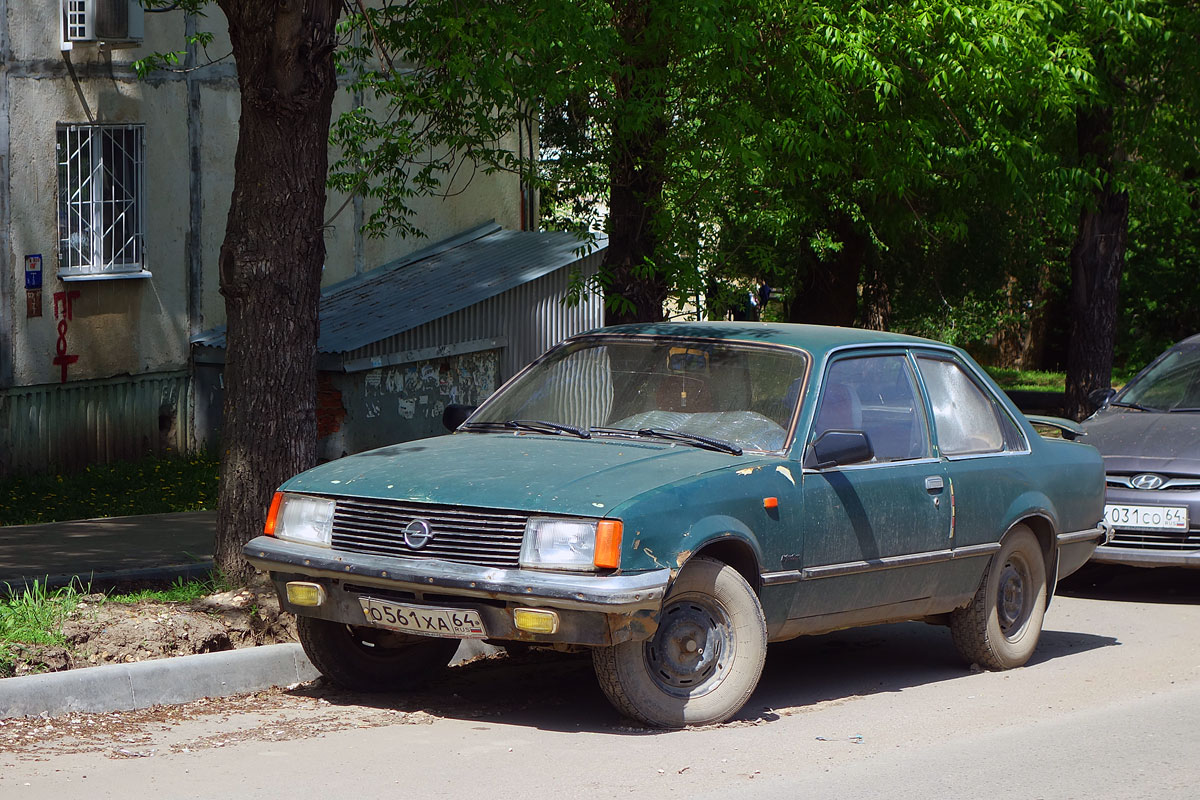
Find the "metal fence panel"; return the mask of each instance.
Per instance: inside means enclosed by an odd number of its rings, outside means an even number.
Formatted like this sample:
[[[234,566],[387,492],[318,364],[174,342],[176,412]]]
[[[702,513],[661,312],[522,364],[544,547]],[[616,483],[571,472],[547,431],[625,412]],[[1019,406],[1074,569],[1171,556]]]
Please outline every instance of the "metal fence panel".
[[[183,371],[97,381],[27,387],[0,391],[0,475],[18,471],[74,470],[89,464],[140,458],[147,455],[189,451],[192,446],[190,433],[190,379]]]

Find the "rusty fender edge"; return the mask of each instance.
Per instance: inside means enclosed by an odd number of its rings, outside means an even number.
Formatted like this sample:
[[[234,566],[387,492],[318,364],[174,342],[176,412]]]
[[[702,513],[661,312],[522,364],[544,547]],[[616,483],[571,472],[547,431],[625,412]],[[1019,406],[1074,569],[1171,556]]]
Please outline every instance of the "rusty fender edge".
[[[405,591],[430,592],[519,603],[538,602],[560,608],[623,614],[647,610],[658,612],[671,576],[669,569],[610,576],[554,573],[480,567],[432,559],[422,560],[349,553],[261,536],[254,539],[244,547],[243,554],[254,567],[264,571],[298,573],[308,576],[353,581],[358,584]]]

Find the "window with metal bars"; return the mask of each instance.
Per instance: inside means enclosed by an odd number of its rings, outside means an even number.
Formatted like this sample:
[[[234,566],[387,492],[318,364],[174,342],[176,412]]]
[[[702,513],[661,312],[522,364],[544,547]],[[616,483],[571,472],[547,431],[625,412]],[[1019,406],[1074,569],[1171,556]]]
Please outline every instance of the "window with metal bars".
[[[66,31],[66,41],[93,39],[94,35],[89,25],[87,0],[66,0],[64,7]]]
[[[145,126],[140,124],[102,125],[80,124],[60,124],[57,129],[57,151],[59,190],[58,202],[60,257],[59,274],[64,280],[147,276],[144,254],[144,196]]]

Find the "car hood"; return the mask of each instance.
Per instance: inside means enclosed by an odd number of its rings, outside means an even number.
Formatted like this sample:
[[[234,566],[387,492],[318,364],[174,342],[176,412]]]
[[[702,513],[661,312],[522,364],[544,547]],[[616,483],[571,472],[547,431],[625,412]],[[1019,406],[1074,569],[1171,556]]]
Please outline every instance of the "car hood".
[[[1165,413],[1108,408],[1082,424],[1088,435],[1083,441],[1096,447],[1105,458],[1106,468],[1112,471],[1160,471],[1181,474],[1200,474],[1200,412]]]
[[[603,517],[615,507],[651,489],[712,470],[732,466],[743,468],[753,460],[689,446],[606,437],[587,440],[563,436],[459,433],[395,445],[333,461],[296,476],[283,485],[283,490],[328,495],[338,495]]]

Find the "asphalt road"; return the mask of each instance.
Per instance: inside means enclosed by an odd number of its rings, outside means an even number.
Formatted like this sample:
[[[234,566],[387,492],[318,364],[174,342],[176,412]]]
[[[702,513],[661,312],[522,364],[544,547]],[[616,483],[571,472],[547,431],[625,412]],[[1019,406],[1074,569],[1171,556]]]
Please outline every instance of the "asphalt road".
[[[630,726],[605,705],[585,658],[546,654],[459,666],[426,691],[406,697],[349,695],[318,686],[149,711],[4,722],[0,727],[0,796],[7,800],[62,797],[255,798],[342,796],[356,798],[529,797],[846,798],[1196,798],[1200,779],[1200,572],[1124,572],[1100,588],[1081,584],[1052,604],[1039,652],[1028,667],[1004,673],[971,672],[958,663],[946,629],[920,624],[884,626],[803,639],[771,647],[762,684],[738,720],[698,731],[654,732]]]

